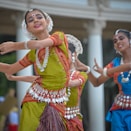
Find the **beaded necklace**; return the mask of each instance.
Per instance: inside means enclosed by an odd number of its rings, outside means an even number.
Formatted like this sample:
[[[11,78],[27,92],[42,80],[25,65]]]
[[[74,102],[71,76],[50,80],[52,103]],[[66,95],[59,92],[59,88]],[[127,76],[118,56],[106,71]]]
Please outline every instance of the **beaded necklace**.
[[[131,69],[128,73],[127,77],[124,77],[124,73],[122,72],[120,73],[122,78],[121,81],[122,83],[126,83],[129,82],[129,78],[131,74]],[[121,64],[125,63],[123,62],[123,58],[121,58]]]
[[[39,48],[36,52],[36,64],[37,66],[40,70],[42,73],[44,71],[46,67],[48,62],[49,52],[49,47],[46,47],[45,50],[45,57],[42,64],[40,62],[38,56]]]
[[[71,93],[70,87],[68,87],[67,89],[67,93],[68,99],[70,97]],[[75,72],[74,67],[71,71],[70,79],[71,81]]]

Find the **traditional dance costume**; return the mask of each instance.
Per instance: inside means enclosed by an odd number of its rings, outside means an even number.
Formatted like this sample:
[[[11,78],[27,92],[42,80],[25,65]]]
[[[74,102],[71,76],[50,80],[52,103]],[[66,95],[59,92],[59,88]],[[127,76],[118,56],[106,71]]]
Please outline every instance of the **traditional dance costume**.
[[[80,80],[81,84],[80,86],[76,87],[68,87],[67,92],[67,94],[70,94],[69,99],[69,100],[66,104],[65,112],[65,116],[64,116],[67,120],[66,124],[67,124],[68,131],[84,131],[83,125],[82,122],[82,116],[80,112],[80,100],[83,88],[87,79],[87,75],[86,72],[82,72],[76,71],[75,70],[71,72],[70,78],[71,80],[78,79]]]
[[[127,72],[114,73],[113,78],[114,78],[114,82],[118,85],[119,93],[115,98],[114,102],[108,113],[107,118],[111,123],[111,130],[114,131],[131,131],[131,71],[127,71]],[[117,57],[110,63],[105,67],[110,68],[118,66],[123,63],[123,59],[118,57]]]
[[[56,32],[49,37],[54,41],[54,45],[53,46],[35,50],[30,50],[28,54],[21,60],[19,62],[22,66],[26,67],[33,64],[34,66],[35,71],[35,75],[41,76],[31,85],[31,86],[28,90],[23,100],[22,105],[22,109],[20,121],[19,125],[19,131],[63,131],[67,130],[66,127],[64,117],[65,102],[69,99],[66,93],[66,88],[68,84],[69,76],[69,65],[68,48],[68,44],[65,36],[63,32]]]

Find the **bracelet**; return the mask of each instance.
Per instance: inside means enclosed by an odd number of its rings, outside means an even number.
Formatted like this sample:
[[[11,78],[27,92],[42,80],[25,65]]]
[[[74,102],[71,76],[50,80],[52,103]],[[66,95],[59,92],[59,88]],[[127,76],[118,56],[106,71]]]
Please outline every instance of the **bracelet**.
[[[29,49],[28,46],[28,41],[25,41],[24,44],[25,49]]]
[[[81,78],[78,78],[79,82],[80,80],[80,85],[82,85],[82,83],[83,83]]]
[[[104,68],[103,71],[103,76],[107,77],[108,76],[107,73],[107,68]]]
[[[91,71],[90,67],[88,66],[87,65],[87,69],[86,73],[89,74]]]

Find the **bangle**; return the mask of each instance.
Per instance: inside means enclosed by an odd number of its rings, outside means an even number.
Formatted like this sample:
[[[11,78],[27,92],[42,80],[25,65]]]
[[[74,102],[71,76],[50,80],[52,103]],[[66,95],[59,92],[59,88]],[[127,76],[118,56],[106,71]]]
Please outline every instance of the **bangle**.
[[[87,69],[86,73],[89,74],[91,71],[90,67],[88,66],[87,65]]]
[[[25,41],[24,44],[25,49],[29,49],[28,46],[28,41]]]
[[[107,73],[107,68],[104,68],[103,71],[103,76],[107,77],[108,76]]]
[[[80,85],[82,85],[82,83],[83,83],[81,78],[78,78],[79,82],[80,80]]]

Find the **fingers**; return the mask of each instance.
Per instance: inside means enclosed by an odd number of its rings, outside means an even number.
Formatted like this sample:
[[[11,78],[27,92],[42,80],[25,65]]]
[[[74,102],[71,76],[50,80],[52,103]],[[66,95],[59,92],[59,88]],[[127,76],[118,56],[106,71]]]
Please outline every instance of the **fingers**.
[[[0,54],[2,55],[6,54],[6,52],[0,50]]]
[[[2,55],[6,53],[5,50],[5,48],[3,44],[1,44],[0,47],[0,54]]]
[[[95,57],[94,60],[95,64],[98,68],[99,66],[97,62]]]
[[[4,48],[0,48],[0,54],[3,55],[9,52],[7,52],[7,50],[6,52]]]
[[[93,67],[94,70],[97,71],[99,67],[97,63],[96,58],[94,58],[94,61],[95,65]]]
[[[96,72],[98,69],[96,65],[94,65],[93,68]]]
[[[5,42],[0,44],[0,53],[1,55],[11,52],[12,50],[13,52],[12,47],[14,43],[15,42],[12,42],[8,41],[10,42]]]

